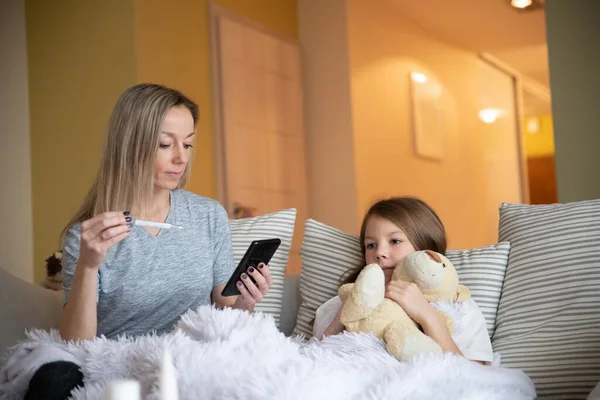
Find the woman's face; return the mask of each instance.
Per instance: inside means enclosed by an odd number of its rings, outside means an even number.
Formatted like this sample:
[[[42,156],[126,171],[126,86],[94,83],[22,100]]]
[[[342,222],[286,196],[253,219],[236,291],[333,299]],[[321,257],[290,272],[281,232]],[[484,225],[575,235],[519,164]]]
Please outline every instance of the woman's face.
[[[189,110],[183,106],[170,108],[163,123],[160,138],[159,146],[155,160],[154,167],[154,185],[155,189],[159,189],[172,190],[177,188],[185,170],[191,154],[195,135],[195,130],[193,118]]]

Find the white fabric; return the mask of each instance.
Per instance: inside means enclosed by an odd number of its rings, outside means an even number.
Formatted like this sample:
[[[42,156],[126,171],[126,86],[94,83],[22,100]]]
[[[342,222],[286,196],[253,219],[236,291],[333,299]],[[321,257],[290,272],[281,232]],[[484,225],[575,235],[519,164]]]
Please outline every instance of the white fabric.
[[[17,398],[23,398],[26,390],[33,375],[43,364],[54,361],[68,361],[80,364],[82,360],[70,351],[68,347],[60,346],[55,345],[58,335],[46,340],[27,342],[17,348],[17,349],[7,361],[0,371],[0,399],[3,392],[14,393]]]
[[[289,338],[278,331],[272,317],[260,312],[252,314],[232,309],[218,310],[211,306],[202,306],[196,311],[185,313],[174,332],[160,336],[145,336],[134,339],[109,340],[102,337],[70,345],[58,340],[56,332],[35,331],[28,334],[29,342],[52,342],[56,349],[80,358],[86,386],[73,390],[72,399],[103,400],[105,389],[111,381],[130,379],[139,381],[143,399],[159,399],[160,363],[165,348],[171,353],[175,369],[180,399],[327,399],[416,399],[534,399],[536,394],[530,379],[519,370],[476,364],[454,355],[446,354],[425,355],[406,363],[399,362],[385,350],[384,344],[371,335],[358,333],[337,335],[321,341],[313,340],[305,342],[299,338]],[[0,400],[21,398],[3,384],[0,388]]]
[[[469,299],[466,303],[451,303],[459,307],[442,304],[431,303],[434,308],[441,309],[449,314],[454,320],[456,327],[452,336],[457,346],[466,358],[470,360],[484,361],[490,363],[493,361],[493,352],[484,317],[481,311],[473,299]],[[333,320],[341,307],[342,303],[340,298],[337,296],[332,298],[319,307],[316,312],[313,331],[313,336],[319,339],[321,339],[325,330]]]

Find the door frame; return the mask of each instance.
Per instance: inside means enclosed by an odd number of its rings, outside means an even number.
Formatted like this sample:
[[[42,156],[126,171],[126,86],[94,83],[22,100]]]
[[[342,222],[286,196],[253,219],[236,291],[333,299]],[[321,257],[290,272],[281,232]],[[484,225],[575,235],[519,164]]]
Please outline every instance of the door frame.
[[[550,90],[531,78],[527,77],[489,53],[483,53],[479,54],[479,58],[513,78],[515,93],[515,101],[517,125],[516,127],[518,148],[520,177],[521,197],[522,204],[530,204],[530,198],[527,159],[524,146],[523,128],[522,123],[524,116],[523,89],[525,89],[537,95],[542,99],[547,100],[551,102]]]
[[[210,63],[211,82],[212,124],[214,165],[217,200],[224,206],[227,212],[231,213],[227,189],[226,155],[224,142],[225,134],[223,126],[224,112],[222,86],[219,39],[219,17],[226,17],[254,29],[288,43],[300,49],[300,42],[289,36],[271,29],[246,16],[233,11],[213,1],[209,1],[209,40],[211,62]],[[302,65],[300,65],[300,75],[303,76]]]

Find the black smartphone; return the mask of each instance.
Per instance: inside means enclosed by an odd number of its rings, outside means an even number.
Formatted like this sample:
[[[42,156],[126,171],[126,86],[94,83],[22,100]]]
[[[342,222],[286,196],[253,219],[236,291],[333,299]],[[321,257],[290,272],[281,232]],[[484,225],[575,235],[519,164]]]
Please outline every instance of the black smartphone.
[[[275,253],[281,243],[280,238],[275,238],[271,239],[265,239],[252,241],[231,277],[220,294],[223,296],[232,296],[241,294],[237,286],[237,282],[241,280],[241,275],[246,272],[251,267],[257,268],[260,263],[268,264],[272,257]],[[256,283],[252,277],[248,275],[253,282]]]

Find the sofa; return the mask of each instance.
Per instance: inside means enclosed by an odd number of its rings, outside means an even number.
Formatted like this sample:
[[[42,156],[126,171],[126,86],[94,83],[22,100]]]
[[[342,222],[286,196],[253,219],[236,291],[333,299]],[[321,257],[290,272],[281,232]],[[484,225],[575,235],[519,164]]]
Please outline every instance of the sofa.
[[[600,199],[570,203],[546,205],[502,204],[499,209],[499,226],[498,243],[475,249],[451,249],[447,255],[455,265],[461,281],[468,286],[485,316],[494,351],[500,354],[504,366],[523,370],[533,379],[539,399],[595,399],[600,388],[590,394],[600,379]],[[279,329],[287,335],[311,336],[311,321],[318,306],[335,294],[340,278],[346,269],[361,261],[358,237],[315,220],[303,221],[304,227],[301,246],[302,269],[300,275],[285,275],[285,269],[292,246],[296,213],[293,208],[256,217],[230,221],[235,259],[240,259],[251,240],[276,236],[282,238],[282,244],[270,263],[274,278],[273,289],[257,309],[272,315]],[[0,354],[24,336],[24,330],[33,327],[46,329],[59,326],[62,301],[60,293],[47,290],[22,281],[0,268]]]

